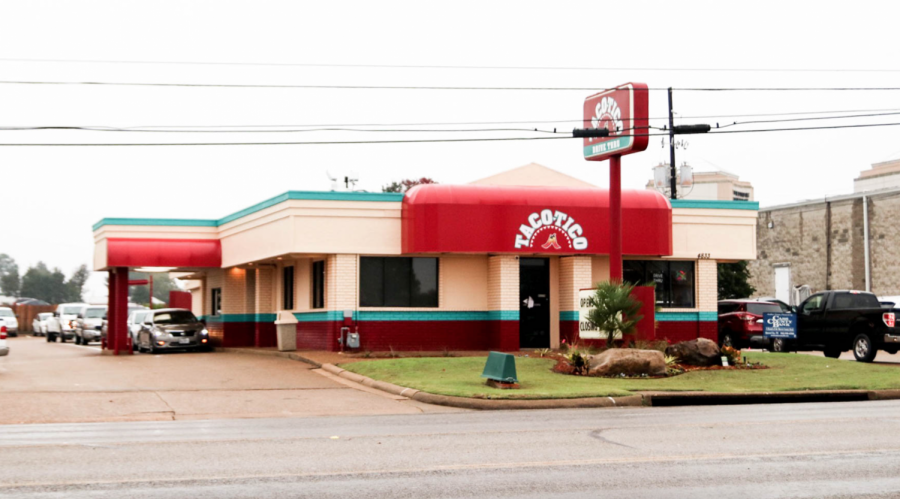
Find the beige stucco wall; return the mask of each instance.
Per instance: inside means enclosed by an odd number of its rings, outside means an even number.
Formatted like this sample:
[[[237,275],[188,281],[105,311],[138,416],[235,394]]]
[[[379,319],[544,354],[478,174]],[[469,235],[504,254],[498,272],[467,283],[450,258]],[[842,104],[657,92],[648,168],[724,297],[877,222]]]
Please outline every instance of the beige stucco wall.
[[[591,257],[591,283],[589,287],[593,288],[598,282],[608,281],[610,276],[609,256],[598,256],[596,255]]]
[[[488,257],[484,255],[469,256],[455,255],[441,257],[439,263],[441,280],[438,285],[442,288],[440,308],[444,310],[473,311],[481,311],[488,310]]]
[[[695,209],[673,209],[673,254],[670,258],[679,259],[696,259],[701,253],[709,254],[709,258],[726,261],[751,260],[756,259],[756,228],[757,212],[752,210]]]

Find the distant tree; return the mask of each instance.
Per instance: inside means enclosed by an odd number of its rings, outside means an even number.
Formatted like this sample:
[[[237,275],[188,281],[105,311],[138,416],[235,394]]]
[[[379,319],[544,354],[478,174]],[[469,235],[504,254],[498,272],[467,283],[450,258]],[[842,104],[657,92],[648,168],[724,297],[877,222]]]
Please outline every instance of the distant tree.
[[[406,179],[396,183],[396,181],[382,187],[382,192],[391,193],[404,193],[416,185],[429,184],[436,184],[437,182],[430,178],[423,177],[418,179]]]
[[[65,276],[57,267],[51,271],[43,262],[39,262],[34,266],[29,268],[22,278],[21,293],[22,295],[46,301],[50,303],[62,303],[68,301],[69,295],[69,290],[66,284]]]
[[[77,302],[83,301],[83,290],[90,273],[86,265],[82,264],[73,274],[67,282],[66,284],[68,296],[68,301]]]
[[[175,281],[166,273],[153,273],[153,279],[154,289],[153,294],[155,298],[164,302],[168,303],[169,299],[169,292],[173,290],[180,290]],[[149,285],[143,285],[139,286],[129,286],[129,298],[132,303],[149,303]],[[140,280],[149,279],[150,274],[138,272],[129,272],[129,280]]]
[[[749,282],[750,274],[747,261],[739,261],[732,263],[720,263],[717,268],[718,282],[718,300],[728,299],[748,298],[757,291]]]
[[[19,297],[21,289],[21,281],[18,266],[14,259],[4,253],[0,255],[0,292],[4,295],[15,297]]]

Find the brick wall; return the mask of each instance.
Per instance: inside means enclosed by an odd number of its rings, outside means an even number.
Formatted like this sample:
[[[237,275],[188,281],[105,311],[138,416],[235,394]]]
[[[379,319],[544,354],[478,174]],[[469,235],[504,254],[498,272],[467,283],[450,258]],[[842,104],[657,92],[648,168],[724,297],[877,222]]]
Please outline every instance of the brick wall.
[[[519,262],[515,256],[507,255],[489,257],[488,268],[488,310],[519,310]]]
[[[779,264],[790,264],[791,279],[794,286],[809,285],[813,292],[831,289],[865,289],[865,246],[863,222],[864,208],[863,199],[859,197],[770,210],[760,212],[757,224],[758,260],[750,262],[751,282],[759,296],[773,296],[775,292],[774,267]],[[900,257],[900,237],[895,228],[896,213],[900,212],[900,192],[875,194],[868,198],[870,230],[871,290],[878,295],[900,295],[900,267],[896,263]]]

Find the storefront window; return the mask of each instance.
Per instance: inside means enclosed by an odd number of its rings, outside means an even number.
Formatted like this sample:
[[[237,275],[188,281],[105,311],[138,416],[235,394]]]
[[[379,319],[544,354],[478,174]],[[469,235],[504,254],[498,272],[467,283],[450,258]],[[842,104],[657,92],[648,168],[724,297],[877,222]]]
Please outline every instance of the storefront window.
[[[283,267],[283,310],[294,310],[294,266]]]
[[[325,261],[314,261],[312,267],[312,279],[313,283],[312,304],[312,308],[324,308],[324,294],[325,272]]]
[[[221,295],[222,291],[221,288],[211,288],[211,314],[209,315],[216,316],[221,315]]]
[[[381,257],[361,257],[360,262],[360,306],[367,307],[438,307],[438,258]]]
[[[655,284],[656,290],[656,305],[660,307],[673,308],[693,308],[695,304],[695,291],[694,262],[690,261],[640,261],[628,260],[623,262],[623,273],[624,281],[635,285]]]

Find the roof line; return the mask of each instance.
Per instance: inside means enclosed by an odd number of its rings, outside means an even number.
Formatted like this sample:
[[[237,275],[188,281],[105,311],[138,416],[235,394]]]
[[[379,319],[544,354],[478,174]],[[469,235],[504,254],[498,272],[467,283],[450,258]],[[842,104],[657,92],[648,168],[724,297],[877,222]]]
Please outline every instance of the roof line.
[[[867,191],[856,193],[831,196],[826,196],[822,198],[807,200],[762,208],[758,211],[763,212],[775,211],[783,209],[796,208],[831,202],[836,202],[860,198],[896,194],[900,193],[900,188],[886,188],[886,189]]]
[[[103,218],[92,226],[94,231],[105,225],[163,226],[219,227],[233,221],[278,204],[290,200],[360,201],[379,202],[402,202],[404,193],[337,192],[331,191],[289,191],[281,194],[219,219],[186,219],[122,218]]]

